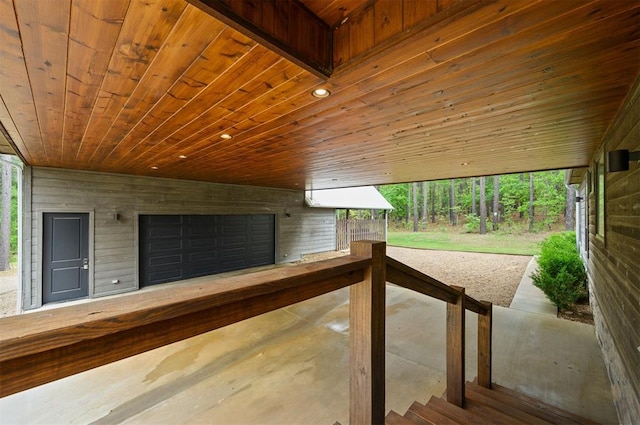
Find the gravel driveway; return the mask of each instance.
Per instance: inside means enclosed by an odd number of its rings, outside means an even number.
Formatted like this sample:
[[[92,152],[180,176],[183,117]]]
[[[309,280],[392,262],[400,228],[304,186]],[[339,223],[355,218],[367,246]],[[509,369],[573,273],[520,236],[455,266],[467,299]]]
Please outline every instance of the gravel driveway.
[[[458,252],[415,249],[387,246],[387,255],[449,285],[464,286],[466,294],[478,300],[489,301],[496,305],[508,308],[531,257],[528,256]]]
[[[465,287],[467,294],[479,300],[489,301],[500,306],[509,307],[522,276],[531,257],[524,256],[472,253],[415,249],[387,246],[388,255],[410,266],[447,284]],[[0,272],[0,318],[16,314],[16,294],[17,285],[16,270]],[[337,252],[306,256],[304,261],[314,261],[318,259],[341,255]]]
[[[0,318],[17,314],[16,313],[17,305],[16,295],[17,296],[17,270],[9,270],[7,271],[0,271]]]

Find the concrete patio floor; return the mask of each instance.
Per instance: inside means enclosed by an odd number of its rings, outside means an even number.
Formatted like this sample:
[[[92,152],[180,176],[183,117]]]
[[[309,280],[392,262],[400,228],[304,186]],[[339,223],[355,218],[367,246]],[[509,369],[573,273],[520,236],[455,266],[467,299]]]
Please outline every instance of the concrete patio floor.
[[[348,423],[348,288],[74,376],[0,399],[0,423],[7,424],[321,424]],[[605,368],[596,339],[593,326],[501,307],[494,307],[494,381],[601,423],[617,423]],[[425,402],[431,395],[441,396],[445,388],[445,303],[390,285],[387,290],[387,408],[403,414],[413,401]],[[467,378],[475,377],[476,314],[467,313]]]

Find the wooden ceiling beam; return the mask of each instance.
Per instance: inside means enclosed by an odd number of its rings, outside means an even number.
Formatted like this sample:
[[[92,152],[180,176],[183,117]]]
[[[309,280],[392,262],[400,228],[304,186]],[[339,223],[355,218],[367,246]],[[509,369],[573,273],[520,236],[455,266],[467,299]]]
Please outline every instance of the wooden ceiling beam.
[[[325,79],[329,77],[333,71],[332,60],[333,38],[331,28],[302,4],[296,0],[274,1],[234,0],[187,0],[192,4],[217,19],[295,63],[317,76]]]

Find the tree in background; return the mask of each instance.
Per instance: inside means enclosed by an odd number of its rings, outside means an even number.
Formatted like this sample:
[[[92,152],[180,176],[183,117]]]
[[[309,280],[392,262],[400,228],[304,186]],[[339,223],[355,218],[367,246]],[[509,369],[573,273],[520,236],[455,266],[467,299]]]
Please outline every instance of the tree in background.
[[[557,222],[559,217],[563,215],[565,211],[566,201],[566,193],[567,189],[564,183],[564,172],[540,172],[535,174],[535,180],[534,199],[535,212],[538,217],[538,223],[539,227],[545,230],[550,230],[552,225]]]
[[[427,197],[428,187],[428,182],[424,181],[426,182],[422,182],[423,203],[422,208],[422,218],[426,225],[428,214],[428,201]]]
[[[415,181],[412,185],[413,191],[413,232],[418,232],[419,228],[418,204],[418,192],[417,187],[418,185]]]
[[[494,184],[493,189],[493,231],[498,230],[499,212],[499,176],[494,176],[493,179]]]
[[[481,220],[486,223],[487,216],[493,212],[492,231],[497,231],[500,223],[505,223],[502,228],[511,229],[515,226],[524,230],[528,227],[531,232],[550,229],[561,222],[564,227],[565,215],[570,215],[565,219],[570,221],[572,212],[567,203],[574,203],[567,199],[567,189],[564,184],[564,174],[561,170],[530,173],[530,179],[524,178],[524,174],[515,174],[496,176],[487,186],[487,177],[482,178],[484,186],[479,186],[477,178],[465,179],[450,179],[437,181],[409,183],[380,186],[379,190],[395,208],[389,215],[390,221],[409,230],[419,231],[421,219],[426,224],[431,213],[431,223],[447,223],[452,226],[463,224],[467,232],[479,232]],[[482,214],[483,204],[485,218],[478,217],[477,213]]]
[[[529,172],[529,232],[533,232],[534,228],[534,174]]]
[[[407,198],[406,215],[406,219],[407,223],[409,222],[411,215],[411,204],[412,200],[411,195],[411,185],[408,185],[407,188]]]
[[[384,197],[394,208],[389,214],[389,218],[396,221],[404,219],[407,215],[407,205],[408,201],[407,197],[408,191],[405,184],[393,184],[389,185],[382,185],[378,188],[380,192]]]
[[[431,202],[431,220],[432,224],[436,222],[435,213],[435,195],[436,191],[435,182],[432,182],[430,186],[431,186],[431,194],[430,198]]]
[[[476,198],[476,177],[472,178],[472,187],[471,191],[472,195],[472,210],[471,210],[473,215],[477,215]]]
[[[10,266],[10,253],[11,231],[12,187],[12,168],[7,162],[2,161],[1,179],[2,179],[1,185],[2,189],[1,200],[0,231],[0,271],[8,270]]]
[[[570,231],[575,230],[575,217],[576,197],[576,193],[575,189],[571,188],[567,188],[566,197],[566,202],[565,225],[565,230]]]
[[[480,234],[486,234],[487,232],[486,226],[487,212],[485,195],[486,183],[486,177],[482,176],[480,179],[480,202],[479,200],[480,206]]]
[[[455,179],[451,179],[450,182],[449,208],[449,216],[451,225],[456,226],[457,224],[456,208],[455,197]]]

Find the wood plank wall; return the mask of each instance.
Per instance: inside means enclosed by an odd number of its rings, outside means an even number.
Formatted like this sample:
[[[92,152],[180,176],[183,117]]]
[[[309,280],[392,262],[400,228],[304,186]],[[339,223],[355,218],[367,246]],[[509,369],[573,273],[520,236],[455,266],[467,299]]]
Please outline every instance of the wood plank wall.
[[[93,291],[94,297],[135,290],[137,283],[137,214],[276,214],[276,263],[283,263],[298,260],[304,254],[335,249],[335,211],[330,209],[309,208],[304,206],[304,191],[299,191],[187,181],[35,167],[27,167],[27,181],[31,181],[32,193],[30,203],[25,193],[25,204],[30,204],[24,218],[30,221],[30,254],[31,268],[25,275],[25,282],[30,281],[30,286],[24,289],[24,309],[38,308],[41,304],[38,242],[42,212],[55,211],[93,212],[94,224],[94,252],[92,260],[94,284]],[[113,218],[114,213],[121,215],[119,221]],[[29,258],[25,256],[25,264],[29,264]],[[115,279],[119,280],[118,284],[110,283]]]
[[[640,165],[631,162],[629,171],[605,174],[605,232],[604,239],[595,235],[596,191],[591,191],[589,198],[589,259],[588,266],[591,299],[596,325],[596,331],[602,349],[612,385],[614,398],[620,423],[636,423],[640,415]],[[607,133],[602,146],[605,152],[618,149],[640,150],[640,78],[638,78],[613,124]],[[590,176],[595,176],[592,164]]]

